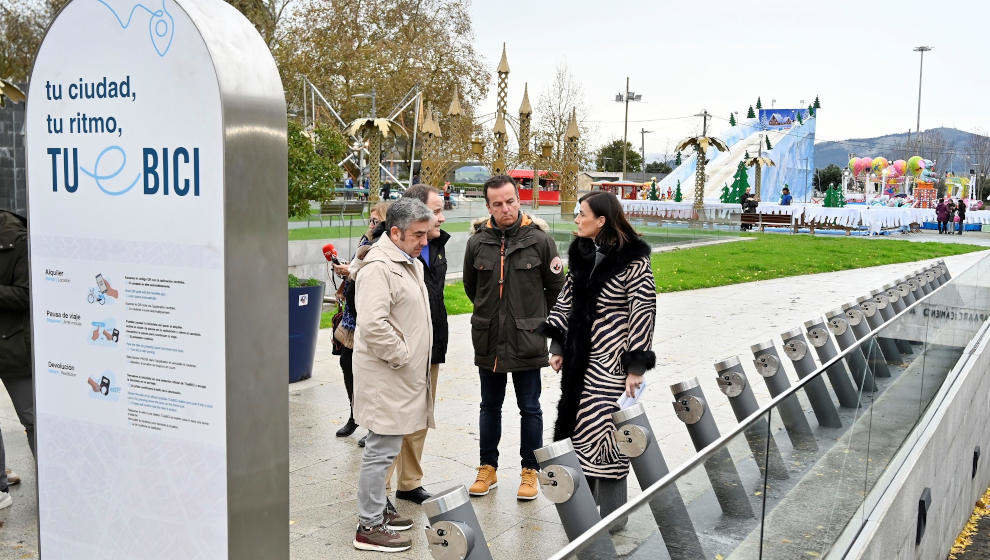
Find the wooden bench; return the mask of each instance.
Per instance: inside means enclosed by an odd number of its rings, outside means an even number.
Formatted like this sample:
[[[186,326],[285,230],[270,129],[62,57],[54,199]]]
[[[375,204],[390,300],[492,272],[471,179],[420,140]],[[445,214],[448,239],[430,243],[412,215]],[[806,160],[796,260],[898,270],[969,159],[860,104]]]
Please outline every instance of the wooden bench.
[[[765,231],[765,226],[778,227],[792,227],[794,233],[798,233],[800,222],[792,222],[792,216],[788,214],[745,213],[741,213],[741,225],[758,226],[761,232]]]
[[[321,205],[321,214],[358,214],[363,215],[367,202],[358,200],[346,200],[336,199]]]

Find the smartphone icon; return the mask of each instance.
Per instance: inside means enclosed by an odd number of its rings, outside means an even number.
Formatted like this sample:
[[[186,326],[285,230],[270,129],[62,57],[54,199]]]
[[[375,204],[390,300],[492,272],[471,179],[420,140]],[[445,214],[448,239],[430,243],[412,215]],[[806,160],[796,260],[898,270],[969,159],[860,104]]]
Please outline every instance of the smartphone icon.
[[[101,293],[106,293],[108,289],[107,283],[101,274],[96,274],[96,281],[98,285],[99,289]]]

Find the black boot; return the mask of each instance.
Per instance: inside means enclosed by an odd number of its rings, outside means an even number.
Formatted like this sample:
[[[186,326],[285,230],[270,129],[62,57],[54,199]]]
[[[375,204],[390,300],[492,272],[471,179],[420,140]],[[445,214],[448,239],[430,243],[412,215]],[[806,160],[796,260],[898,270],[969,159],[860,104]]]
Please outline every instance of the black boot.
[[[336,432],[336,437],[347,437],[351,435],[355,431],[358,426],[358,424],[354,421],[353,417],[348,419],[347,423],[338,430]]]

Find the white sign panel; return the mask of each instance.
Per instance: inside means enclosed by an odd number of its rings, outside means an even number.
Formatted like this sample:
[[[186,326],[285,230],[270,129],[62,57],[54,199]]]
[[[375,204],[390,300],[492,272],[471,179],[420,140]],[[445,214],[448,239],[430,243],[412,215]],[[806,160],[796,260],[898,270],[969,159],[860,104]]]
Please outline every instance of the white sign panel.
[[[31,80],[26,121],[27,130],[39,480],[40,548],[45,558],[212,559],[227,557],[224,322],[223,141],[218,80],[206,45],[184,9],[170,0],[148,0],[148,4],[117,0],[75,0],[56,18],[38,54]]]

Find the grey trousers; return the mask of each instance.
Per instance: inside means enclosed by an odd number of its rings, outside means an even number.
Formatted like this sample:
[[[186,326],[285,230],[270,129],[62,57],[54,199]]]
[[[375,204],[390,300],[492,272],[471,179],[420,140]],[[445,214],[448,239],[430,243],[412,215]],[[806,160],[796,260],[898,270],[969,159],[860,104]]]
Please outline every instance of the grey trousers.
[[[386,474],[400,451],[404,435],[380,435],[369,431],[367,437],[361,464],[358,486],[358,514],[359,522],[365,526],[377,526],[383,522],[383,514],[386,503]]]
[[[34,402],[33,379],[29,377],[18,377],[20,378],[2,379],[3,383],[9,395],[19,419],[25,430],[31,452],[36,456],[35,447],[35,419]],[[5,454],[2,433],[0,433],[0,492],[6,492],[8,488]]]

